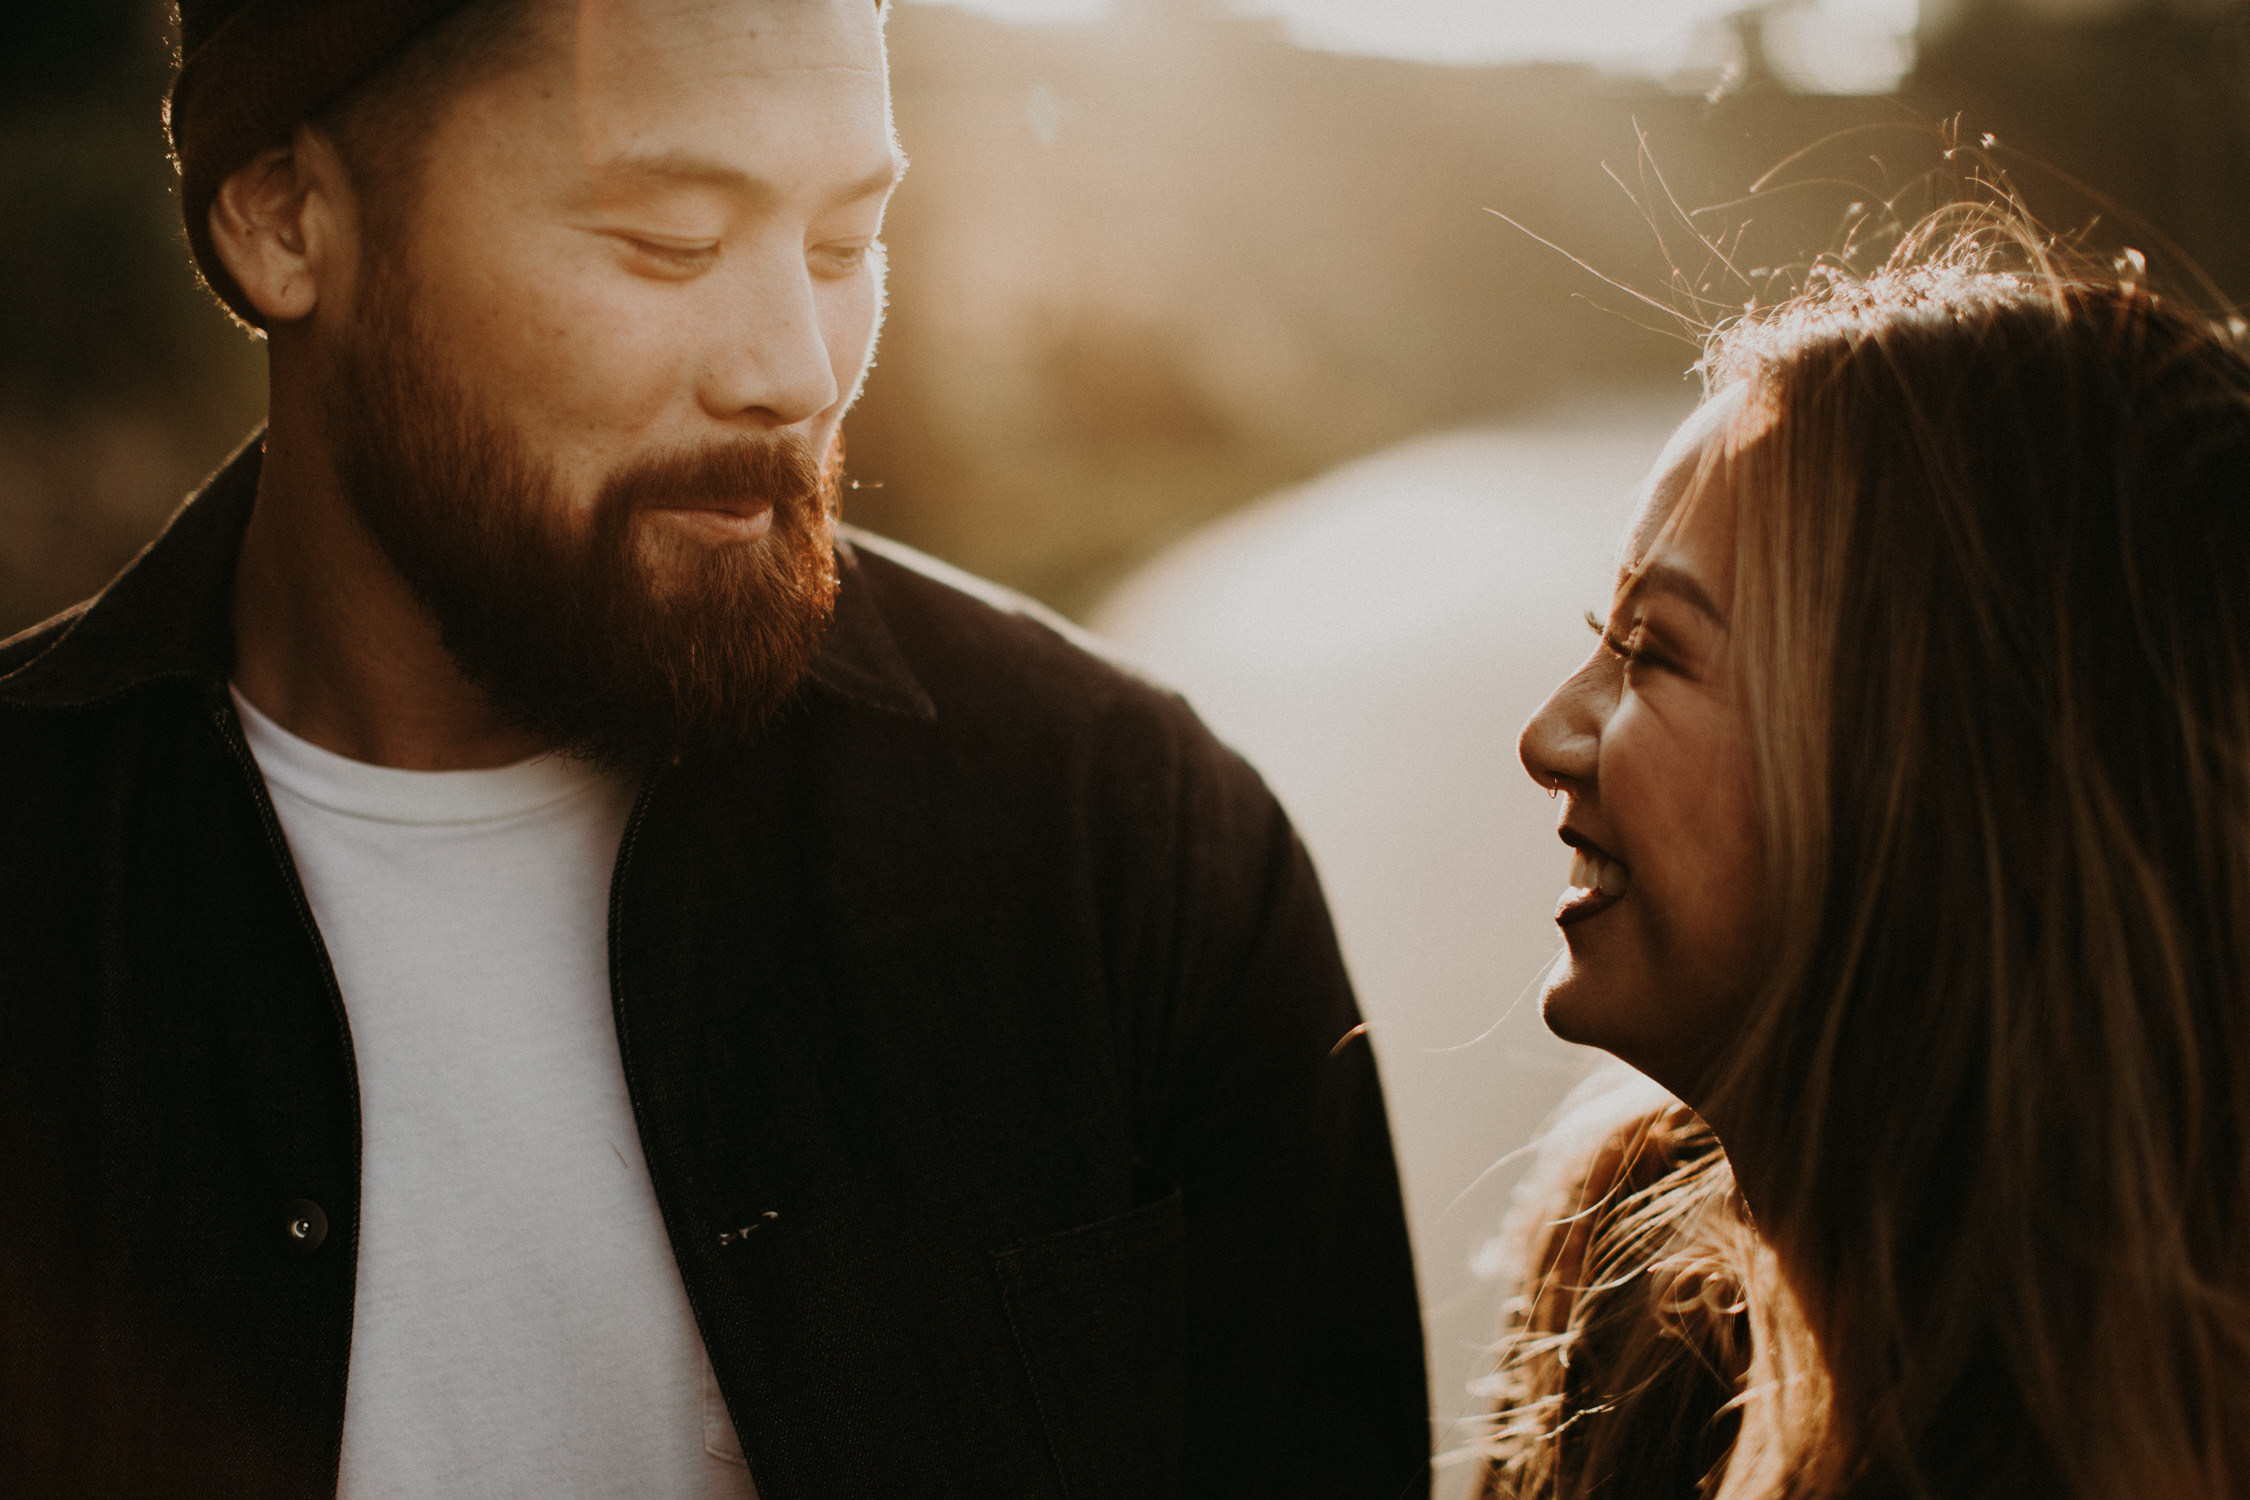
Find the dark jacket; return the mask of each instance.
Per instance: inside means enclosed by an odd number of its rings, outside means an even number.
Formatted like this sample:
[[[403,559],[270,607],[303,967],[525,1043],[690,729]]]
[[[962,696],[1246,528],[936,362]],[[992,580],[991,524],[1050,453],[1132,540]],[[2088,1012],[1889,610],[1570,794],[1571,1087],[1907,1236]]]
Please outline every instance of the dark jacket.
[[[845,545],[839,612],[805,690],[765,740],[739,756],[659,770],[641,792],[614,873],[609,936],[615,1021],[644,1151],[689,1298],[763,1497],[1421,1495],[1429,1430],[1412,1268],[1374,1064],[1308,858],[1259,778],[1172,697],[1094,658],[1029,610],[971,596],[865,537]],[[230,575],[256,487],[257,447],[234,459],[100,598],[0,647],[0,1495],[315,1497],[335,1490],[353,1309],[360,1131],[347,1011],[228,696]]]

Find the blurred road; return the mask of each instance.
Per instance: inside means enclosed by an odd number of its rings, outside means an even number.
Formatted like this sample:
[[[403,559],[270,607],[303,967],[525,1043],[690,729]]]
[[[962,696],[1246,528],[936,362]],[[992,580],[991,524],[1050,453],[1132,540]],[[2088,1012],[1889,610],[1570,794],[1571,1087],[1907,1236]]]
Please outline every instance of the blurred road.
[[[1686,383],[1554,407],[1514,423],[1422,437],[1343,467],[1205,527],[1157,558],[1107,599],[1090,622],[1130,661],[1185,693],[1219,735],[1257,763],[1290,811],[1318,862],[1378,1048],[1405,1182],[1430,1337],[1432,1396],[1440,1452],[1456,1445],[1469,1381],[1495,1326],[1498,1295],[1471,1267],[1498,1226],[1528,1145],[1546,1115],[1596,1056],[1549,1037],[1536,1014],[1537,982],[1561,945],[1550,917],[1568,866],[1551,803],[1520,770],[1513,743],[1523,721],[1593,645],[1582,614],[1604,608],[1631,492],[1696,394]],[[1462,1469],[1442,1471],[1439,1495],[1458,1494]]]

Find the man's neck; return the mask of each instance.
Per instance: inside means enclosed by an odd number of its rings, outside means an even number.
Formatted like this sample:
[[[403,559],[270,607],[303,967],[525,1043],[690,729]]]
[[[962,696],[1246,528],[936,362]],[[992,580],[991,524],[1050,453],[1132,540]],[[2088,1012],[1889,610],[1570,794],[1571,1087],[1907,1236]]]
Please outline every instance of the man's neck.
[[[245,697],[284,729],[324,749],[372,764],[415,770],[473,769],[515,763],[547,747],[500,716],[442,646],[437,627],[349,508],[323,450],[298,424],[286,421],[277,401],[253,513],[240,553],[231,604],[236,650],[235,684]]]

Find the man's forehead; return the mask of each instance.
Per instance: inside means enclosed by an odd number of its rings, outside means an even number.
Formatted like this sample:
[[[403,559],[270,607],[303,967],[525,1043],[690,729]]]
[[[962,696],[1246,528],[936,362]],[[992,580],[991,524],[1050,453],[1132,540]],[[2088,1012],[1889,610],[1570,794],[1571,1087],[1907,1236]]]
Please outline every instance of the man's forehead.
[[[529,163],[564,145],[581,189],[604,197],[684,187],[739,190],[747,186],[763,197],[805,186],[830,200],[848,197],[880,178],[885,188],[903,164],[892,136],[880,10],[873,0],[534,0],[541,47],[525,69],[494,81],[484,129],[493,140],[514,134]]]
[[[644,70],[659,70],[675,78],[830,69],[879,75],[883,67],[881,16],[875,0],[541,0],[547,32],[566,46],[575,68],[586,77],[625,78]]]

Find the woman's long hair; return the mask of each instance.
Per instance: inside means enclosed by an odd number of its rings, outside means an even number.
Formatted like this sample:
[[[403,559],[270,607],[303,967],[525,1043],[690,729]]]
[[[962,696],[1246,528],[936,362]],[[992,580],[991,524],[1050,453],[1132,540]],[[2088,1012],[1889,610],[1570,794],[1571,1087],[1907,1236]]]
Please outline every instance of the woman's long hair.
[[[1722,1497],[2172,1497],[2195,1500],[2250,1494],[2250,369],[2229,330],[2150,295],[2135,257],[2093,275],[2003,213],[1965,209],[1926,225],[1874,276],[1836,275],[1719,335],[1708,357],[1714,385],[1745,385],[1741,419],[1713,452],[1696,494],[1726,486],[1738,516],[1731,630],[1753,743],[1770,917],[1770,967],[1704,1112],[1740,1149],[1733,1164],[1770,1261],[1738,1264],[1759,1346],[1740,1384],[1732,1455],[1707,1487]],[[1707,1164],[1642,1192],[1634,1232],[1667,1220],[1692,1240],[1726,1184]]]
[[[1993,263],[2038,243],[2005,223],[1961,235],[1939,221],[1889,270],[1863,282],[1834,278],[1774,317],[1740,326],[1716,350],[1717,378],[1748,383],[1746,414],[1715,475],[1737,498],[1737,579],[1731,619],[1755,750],[1775,943],[1773,972],[1709,1104],[1724,1133],[1761,1144],[1737,1168],[1817,1344],[1828,1388],[1798,1417],[1786,1390],[1747,1411],[1739,1494],[1756,1468],[1782,1493],[2221,1497],[2250,1487],[2250,368],[2223,332],[2156,299],[2134,279]]]

